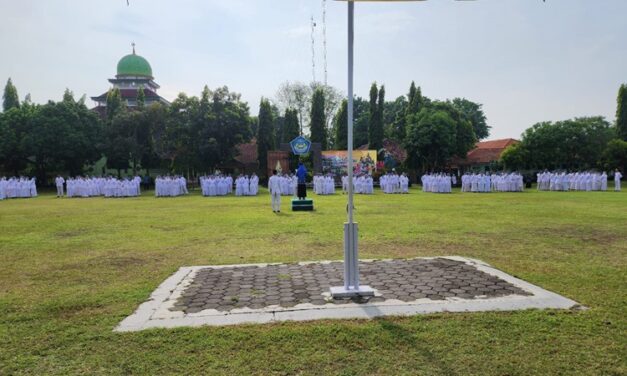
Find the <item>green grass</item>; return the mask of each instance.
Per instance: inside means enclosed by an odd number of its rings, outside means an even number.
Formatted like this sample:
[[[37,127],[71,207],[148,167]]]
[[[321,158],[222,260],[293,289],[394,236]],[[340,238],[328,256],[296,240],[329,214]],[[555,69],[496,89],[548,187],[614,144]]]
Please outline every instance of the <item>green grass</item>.
[[[273,215],[266,190],[260,197],[201,198],[197,193],[187,197],[157,199],[148,194],[136,199],[57,199],[47,194],[31,200],[0,201],[0,375],[19,374],[104,374],[214,374],[235,375],[264,374],[365,375],[543,375],[552,374],[627,375],[627,193],[561,193],[529,191],[521,194],[473,194],[433,195],[413,190],[409,196],[357,196],[356,217],[360,224],[360,258],[375,258],[459,255],[481,259],[508,273],[575,300],[590,308],[584,311],[526,311],[507,313],[444,314],[365,321],[326,321],[214,328],[187,328],[119,334],[111,330],[142,303],[159,284],[181,266],[216,264],[342,259],[342,230],[346,205],[344,196],[315,197],[316,212],[290,212],[288,199],[284,197],[282,214]]]

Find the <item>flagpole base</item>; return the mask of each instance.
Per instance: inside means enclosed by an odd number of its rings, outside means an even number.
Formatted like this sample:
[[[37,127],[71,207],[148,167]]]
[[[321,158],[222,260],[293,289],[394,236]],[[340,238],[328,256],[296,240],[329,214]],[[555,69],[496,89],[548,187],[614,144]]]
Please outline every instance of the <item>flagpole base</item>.
[[[331,296],[335,299],[340,298],[363,297],[370,297],[375,295],[375,290],[369,286],[361,285],[357,289],[353,288],[349,288],[347,289],[343,286],[331,287],[330,290]]]

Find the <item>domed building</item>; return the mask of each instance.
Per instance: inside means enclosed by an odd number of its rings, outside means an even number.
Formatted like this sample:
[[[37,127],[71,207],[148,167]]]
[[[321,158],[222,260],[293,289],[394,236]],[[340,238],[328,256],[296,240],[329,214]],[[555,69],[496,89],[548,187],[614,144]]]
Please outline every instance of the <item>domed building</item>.
[[[160,87],[154,80],[152,69],[148,61],[135,53],[135,47],[133,43],[133,49],[132,53],[123,57],[117,64],[117,73],[115,77],[109,80],[113,88],[119,88],[122,99],[126,106],[132,108],[137,106],[137,97],[139,88],[143,88],[145,97],[144,104],[149,105],[156,102],[169,105],[168,101],[158,95],[157,91]],[[108,91],[101,95],[96,97],[90,98],[97,103],[94,109],[103,115],[106,113],[107,99]]]

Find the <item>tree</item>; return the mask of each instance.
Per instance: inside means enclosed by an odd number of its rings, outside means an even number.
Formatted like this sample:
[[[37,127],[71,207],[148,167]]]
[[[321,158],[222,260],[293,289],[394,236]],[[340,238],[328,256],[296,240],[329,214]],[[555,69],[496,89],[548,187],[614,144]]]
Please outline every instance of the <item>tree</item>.
[[[106,100],[106,108],[107,117],[110,121],[117,113],[125,108],[122,102],[121,91],[117,88],[109,90]]]
[[[299,128],[298,111],[295,109],[286,109],[284,117],[284,125],[282,129],[281,136],[281,143],[288,143],[295,138],[299,136],[300,133]]]
[[[404,96],[400,96],[392,102],[386,102],[385,105],[383,119],[384,117],[384,131],[386,138],[390,138],[401,141],[405,138],[405,115],[408,104],[407,100]]]
[[[419,114],[410,116],[405,145],[408,155],[408,164],[423,171],[436,170],[442,168],[446,162],[453,154],[455,142],[455,122],[446,111],[427,109],[423,109]]]
[[[271,103],[272,107],[272,115],[274,122],[273,126],[275,137],[274,145],[278,148],[283,141],[282,140],[285,124],[285,119],[279,110],[277,106]]]
[[[348,145],[347,139],[348,123],[348,100],[343,100],[339,110],[336,115],[334,121],[334,127],[335,135],[334,146],[336,149],[343,150],[347,149]]]
[[[377,103],[378,95],[378,87],[375,81],[371,86],[369,94],[369,109],[368,113],[369,117],[368,128],[368,140],[369,148],[371,149],[373,148],[372,143],[374,138],[378,131],[376,129],[378,126],[378,107]]]
[[[622,84],[619,90],[617,101],[617,109],[616,120],[617,136],[624,141],[627,141],[627,84]]]
[[[384,131],[383,117],[384,113],[385,99],[385,87],[382,85],[379,90],[378,95],[378,100],[376,108],[375,119],[373,126],[370,130],[369,135],[369,148],[375,150],[379,150],[383,147]]]
[[[196,168],[203,171],[207,166],[212,169],[234,158],[237,152],[236,145],[247,142],[252,138],[251,124],[248,103],[241,101],[241,95],[230,91],[225,85],[210,92],[210,104],[208,113],[201,112],[201,122],[200,133],[195,135],[199,141],[199,164]],[[274,124],[271,124],[269,135],[271,142],[270,148],[274,148],[275,135]],[[270,102],[266,101],[270,108],[271,120],[274,111]],[[257,132],[265,132],[259,128]]]
[[[19,108],[20,104],[17,89],[13,84],[11,78],[9,78],[6,84],[4,89],[3,100],[3,111],[6,112],[13,108]]]
[[[334,138],[334,133],[327,131],[332,127],[335,113],[336,113],[344,97],[341,91],[331,86],[318,83],[314,82],[315,83],[311,83],[311,89],[313,93],[317,89],[321,89],[324,94],[325,122],[326,132],[328,139],[327,146],[333,144]]]
[[[475,103],[464,98],[456,98],[451,101],[453,106],[463,114],[471,122],[475,135],[478,140],[484,139],[488,137],[490,132],[491,127],[487,125],[486,117],[482,109],[482,105]]]
[[[41,182],[45,181],[50,171],[67,171],[72,175],[82,174],[84,166],[95,163],[101,156],[101,139],[102,139],[100,118],[94,112],[89,110],[83,103],[72,101],[68,95],[61,103],[49,102],[34,113],[31,130],[24,137],[22,141],[26,151],[32,160],[37,177]]]
[[[167,109],[166,113],[165,120],[153,128],[153,135],[155,151],[160,158],[167,162],[167,167],[170,172],[181,171],[185,171],[190,168],[192,159],[196,157],[192,141],[195,139],[192,127],[192,117],[198,113],[199,101],[197,97],[189,97],[184,93],[180,93]]]
[[[327,134],[325,114],[325,102],[324,91],[318,87],[312,97],[311,111],[310,115],[311,123],[310,127],[311,135],[311,142],[320,143],[322,150],[327,150]]]
[[[66,88],[65,92],[64,92],[62,101],[65,102],[70,103],[74,103],[75,101],[73,92],[68,88]]]
[[[627,166],[627,142],[620,139],[612,139],[608,144],[603,154],[603,166],[606,170],[611,171],[616,168],[620,169],[624,173]]]
[[[369,110],[369,103],[361,97],[356,97],[354,101],[354,147],[358,148],[364,145],[368,144],[368,132],[370,119]]]
[[[443,169],[452,157],[458,157],[465,158],[467,152],[474,147],[476,140],[470,122],[465,119],[464,115],[449,103],[436,101],[425,107],[418,114],[410,115],[408,125],[407,134],[404,144],[408,154],[408,164],[423,171]]]
[[[410,115],[419,113],[421,111],[424,104],[424,99],[421,92],[421,88],[416,86],[414,81],[412,81],[408,95],[408,102],[407,111],[406,115]]]
[[[300,130],[299,129],[300,134],[303,134],[305,125],[309,122],[309,117],[308,108],[313,91],[311,86],[298,82],[290,82],[288,81],[281,84],[276,94],[276,101],[280,110],[284,111],[288,109],[296,109],[298,114]]]
[[[537,123],[523,133],[520,148],[524,149],[527,157],[525,167],[531,169],[557,169],[580,170],[593,168],[597,167],[599,162],[606,147],[615,134],[609,123],[602,117],[587,117],[555,122],[547,122]]]
[[[507,169],[511,171],[524,169],[526,166],[528,158],[528,154],[525,148],[520,145],[522,144],[514,144],[505,149],[502,153],[500,159],[500,163]]]
[[[23,141],[25,136],[31,132],[32,128],[32,121],[40,107],[32,105],[24,105],[18,108],[14,107],[7,111],[0,113],[0,164],[3,170],[12,172],[16,176],[29,164],[29,154]]]
[[[267,159],[268,151],[274,149],[274,134],[272,112],[272,108],[270,102],[266,99],[262,98],[259,111],[258,120],[257,146],[258,154],[258,159],[261,172],[266,177],[268,167],[267,164]]]
[[[145,94],[143,86],[140,86],[137,90],[137,106],[138,110],[143,110],[145,106]]]

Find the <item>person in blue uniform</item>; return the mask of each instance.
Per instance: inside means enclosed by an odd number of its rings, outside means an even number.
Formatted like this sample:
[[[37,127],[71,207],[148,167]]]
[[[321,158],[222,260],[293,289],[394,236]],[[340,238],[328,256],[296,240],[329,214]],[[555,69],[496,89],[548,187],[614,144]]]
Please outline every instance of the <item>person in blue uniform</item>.
[[[307,170],[303,163],[299,161],[299,165],[296,173],[298,180],[298,185],[297,192],[299,200],[303,200],[305,199],[307,195],[306,190],[306,182]]]

